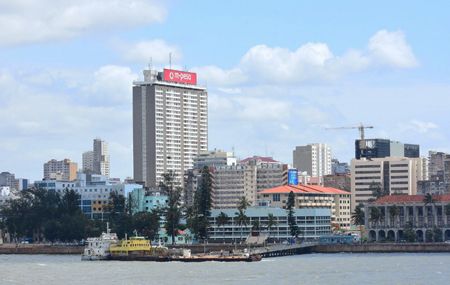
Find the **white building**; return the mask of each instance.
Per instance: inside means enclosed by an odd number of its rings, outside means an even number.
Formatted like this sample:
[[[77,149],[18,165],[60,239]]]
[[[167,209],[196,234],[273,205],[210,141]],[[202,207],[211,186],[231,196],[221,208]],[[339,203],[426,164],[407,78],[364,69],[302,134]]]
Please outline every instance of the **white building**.
[[[150,70],[144,70],[144,81],[134,82],[133,91],[133,148],[134,180],[140,182],[144,182],[146,186],[153,187],[157,186],[161,180],[164,173],[172,170],[176,175],[176,183],[181,186],[184,172],[193,167],[195,156],[201,152],[207,151],[208,141],[208,135],[207,92],[205,88],[197,85],[195,73],[164,69],[163,73]]]
[[[428,174],[426,170],[427,159],[423,158],[387,157],[383,158],[361,159],[362,160],[354,159],[351,162],[351,181],[352,203],[352,210],[360,203],[365,203],[370,199],[374,199],[371,187],[371,185],[378,184],[388,195],[396,194],[417,195],[417,182],[421,180],[428,180]]]
[[[282,241],[292,238],[288,224],[287,213],[286,209],[271,207],[250,207],[245,211],[245,215],[250,219],[246,225],[240,225],[237,219],[237,209],[212,209],[209,221],[210,227],[208,228],[209,234],[209,240],[212,242],[239,242],[246,239],[250,234],[252,229],[252,225],[257,222],[261,227],[260,231],[268,236],[270,241]],[[329,235],[331,232],[331,213],[329,208],[324,207],[320,208],[306,208],[294,209],[294,213],[295,221],[300,231],[299,238],[310,241],[317,240],[320,236]],[[267,228],[268,218],[269,215],[273,215],[276,223],[268,232]],[[224,213],[228,218],[227,224],[222,225],[218,224],[218,216]]]
[[[295,208],[321,208],[325,207],[331,209],[331,222],[340,229],[350,229],[351,223],[351,193],[349,192],[334,188],[314,185],[285,185],[263,190],[258,193],[258,203],[261,204],[273,207],[286,208],[288,197],[291,191],[294,193],[295,199]]]
[[[331,149],[327,144],[319,143],[315,143],[313,144],[309,144],[305,146],[297,146],[293,152],[293,167],[299,170],[300,173],[306,171],[309,176],[314,177],[321,177],[332,173],[332,166],[331,162],[332,158]]]

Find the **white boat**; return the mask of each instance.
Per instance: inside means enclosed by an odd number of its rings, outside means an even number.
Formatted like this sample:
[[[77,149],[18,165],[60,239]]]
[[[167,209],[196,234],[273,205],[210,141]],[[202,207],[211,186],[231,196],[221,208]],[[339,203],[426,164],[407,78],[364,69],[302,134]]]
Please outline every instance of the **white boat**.
[[[111,233],[109,227],[109,223],[107,223],[107,232],[102,232],[101,237],[89,238],[87,240],[87,244],[82,255],[81,260],[103,260],[107,259],[110,255],[109,249],[111,245],[115,244],[119,241],[116,233]]]

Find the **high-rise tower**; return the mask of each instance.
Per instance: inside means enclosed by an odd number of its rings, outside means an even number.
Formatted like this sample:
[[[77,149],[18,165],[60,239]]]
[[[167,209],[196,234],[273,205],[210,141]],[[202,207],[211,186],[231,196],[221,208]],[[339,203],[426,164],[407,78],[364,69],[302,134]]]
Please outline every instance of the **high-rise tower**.
[[[95,174],[99,174],[104,175],[108,177],[110,176],[110,159],[107,142],[98,138],[96,138],[93,142],[93,170]]]
[[[133,149],[134,179],[138,182],[144,182],[146,186],[157,186],[163,174],[172,170],[176,176],[176,184],[181,187],[184,171],[192,167],[194,158],[198,153],[207,151],[208,142],[207,115],[207,93],[206,88],[197,85],[197,77],[195,73],[179,71],[165,68],[162,73],[152,70],[144,70],[144,81],[134,82],[133,91]]]

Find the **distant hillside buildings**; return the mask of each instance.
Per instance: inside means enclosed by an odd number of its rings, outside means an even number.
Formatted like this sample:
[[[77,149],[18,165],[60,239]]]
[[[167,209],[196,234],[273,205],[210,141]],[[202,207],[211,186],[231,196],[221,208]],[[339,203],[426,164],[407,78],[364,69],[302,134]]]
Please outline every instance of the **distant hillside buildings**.
[[[321,177],[332,173],[332,166],[331,162],[332,158],[331,149],[327,144],[317,143],[309,144],[305,146],[297,146],[293,152],[293,167],[297,169],[300,172],[305,172],[312,177]]]
[[[60,161],[53,159],[43,164],[43,178],[46,179],[62,180],[67,181],[74,181],[77,177],[77,163],[73,162],[69,159],[65,159]]]

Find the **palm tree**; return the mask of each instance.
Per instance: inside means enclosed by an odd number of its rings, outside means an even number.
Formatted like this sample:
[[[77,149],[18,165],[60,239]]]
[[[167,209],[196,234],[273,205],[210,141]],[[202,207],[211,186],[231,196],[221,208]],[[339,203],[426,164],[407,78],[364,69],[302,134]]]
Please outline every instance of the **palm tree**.
[[[254,220],[252,223],[252,231],[257,232],[259,236],[259,232],[261,227],[259,220]]]
[[[237,209],[240,210],[241,210],[245,211],[251,204],[246,198],[245,196],[242,196],[237,205]]]
[[[240,237],[240,241],[242,241],[243,230],[244,229],[242,228],[247,226],[249,222],[249,218],[245,215],[245,211],[244,210],[240,210],[234,214],[236,214],[236,219],[237,223],[241,228]]]
[[[352,213],[351,218],[354,225],[358,225],[359,226],[360,234],[360,240],[362,243],[362,228],[365,223],[365,217],[364,206],[361,202],[360,204],[356,206],[355,211]]]
[[[216,221],[218,227],[223,227],[223,241],[225,244],[225,235],[224,228],[225,226],[228,222],[229,218],[227,214],[223,212],[219,212],[221,213],[217,216]]]
[[[374,223],[377,225],[381,218],[381,213],[379,208],[377,207],[371,207],[370,210],[370,221]]]
[[[270,234],[271,230],[272,227],[277,225],[277,221],[273,214],[271,212],[269,215],[268,213],[268,218],[266,228],[267,226],[268,234],[268,239],[270,238]]]
[[[389,214],[391,218],[391,222],[392,220],[395,228],[396,221],[396,218],[399,214],[400,210],[398,206],[394,205],[389,208]]]

